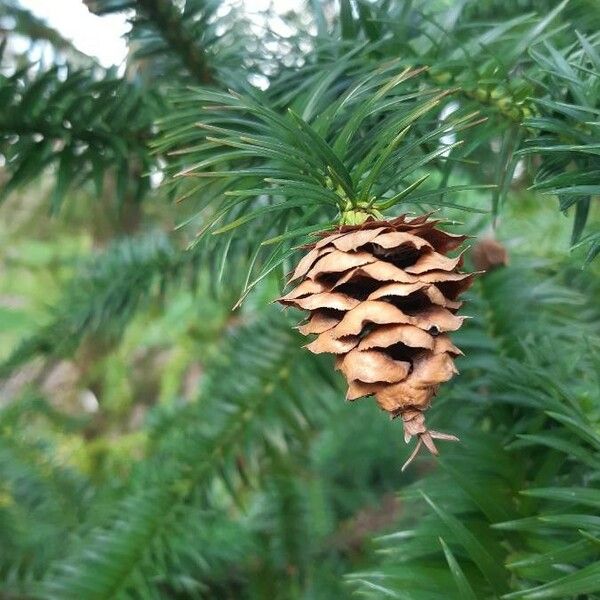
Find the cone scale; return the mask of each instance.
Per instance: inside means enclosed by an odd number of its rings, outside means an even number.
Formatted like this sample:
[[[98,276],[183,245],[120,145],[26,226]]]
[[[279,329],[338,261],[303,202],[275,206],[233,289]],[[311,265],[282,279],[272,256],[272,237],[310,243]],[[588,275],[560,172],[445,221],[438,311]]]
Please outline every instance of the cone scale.
[[[336,230],[321,233],[317,242],[306,247],[308,251],[298,264],[288,284],[295,284],[294,288],[278,300],[281,304],[309,311],[307,318],[298,328],[301,333],[315,338],[305,347],[314,354],[329,353],[335,355],[336,366],[348,383],[347,399],[351,401],[372,395],[382,410],[402,420],[406,442],[417,437],[417,445],[403,469],[410,463],[423,444],[433,455],[438,453],[433,439],[458,440],[453,436],[426,428],[424,414],[441,385],[457,373],[453,358],[461,354],[447,334],[460,328],[465,317],[455,315],[462,303],[456,298],[472,284],[473,274],[461,273],[462,256],[452,258],[447,255],[461,246],[467,236],[450,234],[437,228],[439,221],[429,219],[427,215],[411,218],[404,215],[389,221],[369,219],[358,225],[344,225]]]

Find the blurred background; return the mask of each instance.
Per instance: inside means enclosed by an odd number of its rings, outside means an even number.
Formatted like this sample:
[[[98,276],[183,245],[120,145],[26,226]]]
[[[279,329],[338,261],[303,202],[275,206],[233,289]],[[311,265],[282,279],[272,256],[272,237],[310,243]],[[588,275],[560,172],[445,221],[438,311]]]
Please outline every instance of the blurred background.
[[[230,1],[208,0],[0,0],[0,574],[1,599],[221,598],[316,599],[350,598],[600,598],[600,262],[600,145],[600,6],[593,0],[454,0]],[[441,390],[428,416],[432,427],[457,434],[462,444],[441,444],[441,459],[423,455],[403,474],[400,469],[408,454],[401,428],[367,399],[347,404],[342,380],[328,357],[310,355],[292,327],[302,316],[272,305],[309,234],[337,222],[337,210],[287,183],[289,193],[257,191],[256,169],[271,168],[266,155],[205,154],[211,118],[205,105],[242,101],[238,134],[256,113],[255,102],[282,116],[290,106],[331,145],[340,129],[327,132],[319,116],[358,81],[356,105],[368,113],[371,99],[405,66],[428,68],[393,100],[419,103],[429,93],[449,94],[416,123],[388,169],[406,169],[405,187],[428,175],[419,195],[398,199],[385,215],[437,210],[450,231],[471,234],[468,267],[485,272],[468,293],[462,313],[472,317],[453,339],[466,355],[457,361],[461,374]],[[375,120],[357,133],[372,146]],[[227,204],[233,190],[242,190],[249,203]],[[462,131],[459,122],[467,114],[478,122]],[[283,144],[274,125],[267,143]],[[216,177],[179,177],[206,171]],[[350,167],[364,157],[350,153]],[[389,199],[395,187],[377,191]]]

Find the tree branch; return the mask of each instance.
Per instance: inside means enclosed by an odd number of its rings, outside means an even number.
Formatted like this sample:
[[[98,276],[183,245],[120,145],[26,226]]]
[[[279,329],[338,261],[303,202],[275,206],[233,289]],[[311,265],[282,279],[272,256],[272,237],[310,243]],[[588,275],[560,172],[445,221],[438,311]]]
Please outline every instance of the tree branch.
[[[202,84],[209,84],[212,80],[212,74],[208,66],[204,50],[197,44],[184,25],[183,16],[170,0],[137,0],[140,6],[149,20],[153,23],[169,46],[179,55],[188,71]]]

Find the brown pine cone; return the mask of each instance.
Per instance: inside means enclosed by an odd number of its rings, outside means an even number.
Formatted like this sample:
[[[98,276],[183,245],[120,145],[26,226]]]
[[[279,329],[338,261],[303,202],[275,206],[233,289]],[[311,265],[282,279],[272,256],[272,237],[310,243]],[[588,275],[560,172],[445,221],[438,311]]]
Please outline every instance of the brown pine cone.
[[[402,419],[407,443],[413,435],[418,437],[417,447],[403,468],[413,459],[422,444],[437,455],[433,439],[457,440],[456,437],[429,430],[425,426],[423,413],[429,406],[441,383],[450,380],[456,372],[453,357],[462,354],[445,333],[459,329],[464,319],[455,314],[461,303],[456,299],[472,282],[474,275],[460,272],[462,257],[451,258],[445,255],[462,244],[467,236],[450,234],[435,227],[440,221],[428,220],[428,215],[410,219],[404,215],[390,221],[368,220],[360,225],[341,227],[334,232],[323,232],[319,241],[306,247],[308,252],[299,263],[289,281],[303,280],[292,291],[278,299],[280,303],[309,311],[308,321],[298,327],[301,334],[318,336],[306,346],[312,353],[331,353],[336,355],[336,368],[342,372],[348,383],[347,400],[374,395],[380,407],[391,415]]]
[[[509,260],[507,249],[499,242],[492,238],[482,238],[474,245],[471,251],[471,257],[474,265],[477,270],[483,272],[488,272],[503,266],[508,266]]]

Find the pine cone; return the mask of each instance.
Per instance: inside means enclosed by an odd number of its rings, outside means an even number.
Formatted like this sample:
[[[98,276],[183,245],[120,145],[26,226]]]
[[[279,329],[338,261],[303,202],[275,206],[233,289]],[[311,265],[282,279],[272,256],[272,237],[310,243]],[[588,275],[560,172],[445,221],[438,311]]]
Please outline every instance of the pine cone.
[[[450,234],[435,227],[440,221],[428,220],[428,215],[410,219],[404,215],[390,221],[369,220],[357,226],[343,226],[334,232],[323,232],[319,241],[307,247],[308,251],[297,266],[289,282],[302,279],[301,283],[278,301],[310,312],[307,321],[297,328],[304,335],[318,335],[307,347],[312,353],[331,353],[336,355],[336,368],[342,372],[348,383],[347,400],[374,395],[380,407],[391,415],[402,419],[407,443],[413,435],[419,437],[416,448],[403,468],[407,467],[423,443],[432,453],[437,454],[433,439],[457,440],[456,437],[429,430],[425,426],[423,413],[429,406],[441,383],[449,380],[457,372],[452,357],[462,354],[445,333],[459,329],[464,319],[454,314],[461,304],[456,298],[472,283],[473,275],[459,272],[462,257],[450,258],[445,255],[462,244],[467,236]]]
[[[509,262],[508,252],[504,246],[499,242],[491,238],[482,238],[473,247],[471,251],[471,258],[476,269],[481,272],[489,272],[502,266],[507,266]]]

